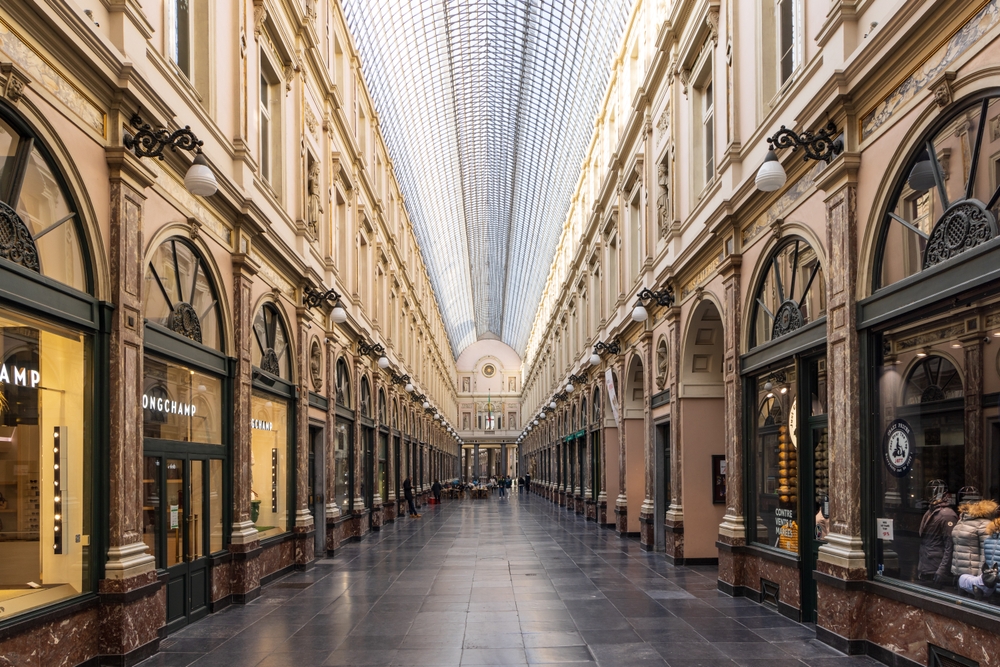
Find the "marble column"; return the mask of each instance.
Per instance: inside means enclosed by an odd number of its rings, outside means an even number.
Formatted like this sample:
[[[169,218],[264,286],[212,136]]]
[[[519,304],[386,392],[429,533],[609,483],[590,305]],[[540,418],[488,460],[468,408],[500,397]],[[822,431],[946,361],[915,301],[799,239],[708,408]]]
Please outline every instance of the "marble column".
[[[355,518],[355,528],[360,536],[362,523],[360,517],[365,513],[364,498],[362,494],[362,489],[364,468],[363,464],[364,448],[362,439],[363,430],[361,424],[360,397],[361,380],[364,370],[360,360],[355,358],[353,366],[353,374],[352,387],[354,394],[355,419],[353,423],[354,434],[353,461],[353,487],[351,491],[353,499],[352,504],[352,513]]]
[[[296,311],[296,324],[298,395],[295,406],[295,463],[296,467],[294,507],[294,523],[291,531],[295,534],[295,563],[301,567],[315,560],[315,544],[313,532],[316,528],[309,504],[309,456],[311,445],[309,434],[309,379],[310,375],[309,332],[313,318],[311,311],[304,306],[299,306]]]
[[[742,382],[739,366],[739,346],[742,317],[741,271],[742,257],[738,255],[730,255],[719,269],[723,279],[724,374],[725,392],[725,452],[727,465],[726,510],[720,529],[720,542],[732,545],[743,545],[746,541],[745,525],[743,514],[744,482],[742,478],[744,446],[743,437],[743,415]]]
[[[156,652],[159,642],[159,631],[165,622],[165,599],[155,569],[155,560],[143,540],[142,507],[143,451],[141,398],[143,389],[143,234],[144,190],[153,183],[154,173],[130,152],[120,147],[108,147],[105,152],[110,174],[110,280],[112,302],[109,359],[109,429],[108,548],[105,578],[98,583],[102,614],[100,654],[119,655]]]
[[[844,152],[818,176],[817,187],[825,192],[828,264],[835,268],[826,274],[827,304],[828,434],[830,465],[830,531],[826,544],[819,548],[818,570],[840,578],[858,580],[866,577],[865,557],[861,536],[861,457],[860,436],[862,429],[861,405],[858,366],[860,360],[856,305],[858,260],[857,170],[861,155]]]
[[[665,553],[675,562],[681,562],[684,557],[684,517],[682,501],[683,480],[682,475],[681,432],[682,418],[679,406],[680,386],[680,373],[682,354],[681,333],[682,329],[681,310],[679,304],[667,309],[666,315],[669,362],[668,366],[668,383],[671,399],[670,422],[670,498],[666,498],[667,506],[664,519]]]
[[[336,409],[336,361],[339,355],[339,350],[332,332],[327,332],[325,344],[326,355],[325,378],[325,393],[328,404],[324,437],[325,441],[325,463],[326,469],[325,482],[326,504],[326,526],[321,527],[326,533],[326,547],[328,552],[335,550],[339,545],[334,533],[336,520],[341,516],[341,510],[336,493],[336,457],[335,453],[337,444],[336,430],[337,426]]]
[[[622,394],[627,383],[625,372],[624,360],[626,355],[622,354],[614,359],[613,367],[619,383],[616,389],[621,422],[618,426],[618,436],[616,444],[619,463],[619,494],[615,501],[616,529],[620,535],[625,535],[627,531],[627,518],[628,510],[626,488],[627,467],[626,450],[626,436],[624,404]]]
[[[233,327],[234,339],[237,345],[236,374],[234,390],[233,455],[233,524],[230,545],[233,556],[232,590],[234,601],[248,602],[256,598],[260,591],[260,565],[258,558],[261,552],[257,530],[251,520],[251,496],[252,474],[251,468],[252,370],[251,350],[253,313],[252,280],[261,266],[247,254],[242,253],[233,255],[234,288]]]
[[[480,479],[480,448],[478,443],[475,442],[473,452],[473,470],[472,474],[474,479]]]
[[[655,516],[654,490],[656,461],[655,446],[656,441],[655,428],[652,415],[652,401],[654,376],[653,355],[653,337],[651,323],[647,321],[647,329],[637,345],[637,351],[643,363],[643,430],[645,441],[643,449],[644,453],[644,499],[640,508],[640,545],[649,551],[655,548],[654,522]]]

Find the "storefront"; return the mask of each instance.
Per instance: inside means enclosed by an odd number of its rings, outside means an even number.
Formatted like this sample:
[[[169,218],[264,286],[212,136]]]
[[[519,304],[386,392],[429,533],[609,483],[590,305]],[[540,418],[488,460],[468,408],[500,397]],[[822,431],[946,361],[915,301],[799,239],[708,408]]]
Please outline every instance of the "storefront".
[[[73,197],[46,141],[17,113],[0,100],[0,622],[29,612],[42,619],[48,614],[71,609],[74,602],[96,590],[96,582],[103,576],[107,523],[101,518],[106,502],[107,468],[99,464],[108,426],[106,406],[101,404],[107,389],[107,333],[93,289],[90,254],[84,245],[84,218],[89,208]]]
[[[145,324],[143,374],[143,465],[142,484],[143,538],[156,560],[157,568],[167,574],[166,600],[168,632],[206,615],[211,609],[210,561],[226,548],[230,520],[229,457],[232,439],[231,408],[231,383],[228,377],[229,362],[222,351],[222,337],[218,294],[202,254],[185,239],[171,238],[161,242],[153,252],[146,271]]]
[[[603,455],[601,433],[602,428],[601,419],[601,393],[599,388],[594,388],[589,412],[584,408],[585,419],[589,417],[589,448],[590,464],[589,469],[590,473],[586,515],[588,519],[597,521],[597,511],[599,498],[603,488],[602,479],[602,463]]]
[[[335,501],[342,517],[350,516],[352,508],[354,481],[354,418],[351,376],[347,362],[343,357],[336,362],[336,414],[334,464],[333,468]]]
[[[745,428],[743,459],[747,514],[747,562],[755,574],[748,578],[749,596],[776,606],[784,615],[806,622],[815,622],[816,586],[813,578],[818,550],[828,530],[829,505],[826,410],[826,288],[821,260],[815,248],[805,239],[791,234],[777,241],[760,262],[750,317],[749,353],[742,357]]]
[[[862,513],[870,575],[877,595],[904,601],[917,609],[921,622],[931,623],[932,613],[943,613],[979,628],[994,628],[1000,597],[990,585],[992,571],[1000,560],[1000,409],[1000,270],[998,266],[998,159],[992,120],[1000,108],[1000,91],[990,90],[970,96],[948,107],[910,147],[905,168],[895,177],[878,233],[871,296],[860,303],[859,326],[863,358],[861,383],[869,407],[862,441],[868,492],[863,496]],[[957,635],[949,648],[967,656],[971,648]],[[885,646],[884,629],[873,629],[869,641]]]

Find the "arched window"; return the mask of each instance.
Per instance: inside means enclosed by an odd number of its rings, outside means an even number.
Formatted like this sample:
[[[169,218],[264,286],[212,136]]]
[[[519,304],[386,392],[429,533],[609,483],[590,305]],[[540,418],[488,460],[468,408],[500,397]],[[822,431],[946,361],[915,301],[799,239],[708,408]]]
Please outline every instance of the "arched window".
[[[252,347],[252,362],[254,366],[267,373],[287,381],[291,380],[291,371],[289,340],[286,330],[276,307],[270,303],[265,303],[260,307],[253,323],[254,343]]]
[[[399,429],[399,425],[398,414],[399,414],[398,403],[395,399],[393,399],[391,411],[391,428],[395,429]]]
[[[221,349],[219,304],[216,291],[200,255],[186,240],[171,237],[157,248],[146,270],[146,281],[145,318],[174,332],[215,349]]]
[[[946,358],[937,355],[925,356],[911,368],[904,389],[902,400],[903,405],[912,405],[964,398],[963,384],[957,368]]]
[[[588,423],[588,406],[586,397],[581,399],[580,420],[580,424],[581,428],[586,426]]]
[[[336,369],[336,401],[339,405],[349,408],[353,407],[352,398],[351,380],[348,366],[345,360],[342,358],[337,360]]]
[[[797,237],[784,241],[773,254],[758,287],[753,304],[753,327],[750,344],[751,348],[788,334],[826,315],[826,296],[824,276],[816,251],[805,241]]]
[[[372,418],[372,404],[371,387],[370,382],[367,376],[362,376],[360,383],[359,406],[362,417]]]
[[[912,147],[907,166],[895,186],[880,231],[874,289],[879,289],[954,258],[996,237],[998,233],[997,217],[1000,212],[1000,184],[996,180],[998,162],[991,136],[987,136],[988,121],[1000,112],[1000,96],[986,96],[968,100],[935,123],[926,136]]]
[[[15,119],[0,116],[0,259],[14,263],[83,292],[90,292],[91,288],[79,224],[79,208],[70,196],[63,179],[45,147],[26,125]]]
[[[592,401],[593,413],[592,417],[593,423],[598,424],[601,418],[601,398],[600,389],[595,388]]]
[[[381,389],[378,390],[378,420],[381,425],[387,425],[387,405],[385,392]]]

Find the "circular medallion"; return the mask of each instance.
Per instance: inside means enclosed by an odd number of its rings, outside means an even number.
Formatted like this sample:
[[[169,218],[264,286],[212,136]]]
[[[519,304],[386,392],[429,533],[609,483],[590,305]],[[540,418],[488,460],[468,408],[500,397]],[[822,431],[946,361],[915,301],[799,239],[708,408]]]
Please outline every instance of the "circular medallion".
[[[483,366],[482,371],[483,375],[488,378],[495,376],[496,369],[493,364],[487,364]]]
[[[886,430],[883,441],[883,451],[885,464],[891,474],[897,477],[902,477],[908,474],[912,467],[916,450],[912,428],[905,420],[897,419],[890,423]]]

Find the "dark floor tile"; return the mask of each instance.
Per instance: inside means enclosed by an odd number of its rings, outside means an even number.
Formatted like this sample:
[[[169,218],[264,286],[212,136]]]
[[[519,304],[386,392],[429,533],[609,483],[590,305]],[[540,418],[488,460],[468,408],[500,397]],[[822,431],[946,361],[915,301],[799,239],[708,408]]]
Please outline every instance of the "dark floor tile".
[[[581,634],[587,645],[593,646],[600,644],[628,644],[643,643],[644,641],[634,630],[628,629],[620,630],[598,630],[582,631]]]
[[[594,657],[586,646],[567,646],[554,648],[544,647],[525,648],[526,656],[529,664],[546,664],[555,663],[586,662],[593,661]]]

